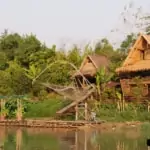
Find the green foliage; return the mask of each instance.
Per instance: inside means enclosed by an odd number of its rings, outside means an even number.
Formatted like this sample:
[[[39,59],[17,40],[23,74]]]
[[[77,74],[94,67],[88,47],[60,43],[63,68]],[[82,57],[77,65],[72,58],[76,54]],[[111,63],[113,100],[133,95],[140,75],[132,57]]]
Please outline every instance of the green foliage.
[[[127,49],[134,41],[135,34],[128,35],[126,39],[122,43],[119,49],[115,50],[107,39],[103,39],[97,42],[97,43],[93,49],[89,44],[85,45],[84,49],[81,51],[77,45],[68,51],[62,50],[64,49],[58,50],[55,44],[49,49],[45,44],[40,42],[35,35],[20,35],[17,33],[9,33],[6,29],[0,38],[0,94],[4,96],[17,95],[22,95],[26,94],[31,96],[33,100],[34,99],[40,100],[36,103],[31,103],[24,101],[23,106],[26,117],[46,117],[53,116],[57,109],[61,108],[65,105],[65,101],[60,101],[56,99],[47,100],[48,93],[46,88],[43,87],[38,83],[43,82],[47,82],[51,84],[66,85],[71,84],[71,74],[79,68],[84,57],[90,54],[94,54],[95,53],[107,56],[110,61],[109,72],[108,74],[103,67],[97,72],[96,76],[97,88],[101,97],[101,99],[105,97],[113,99],[117,97],[111,89],[106,88],[106,83],[112,80],[117,81],[118,77],[115,72],[115,69],[121,65],[123,60],[127,57],[127,53],[122,50]],[[9,110],[9,117],[14,117],[14,113],[16,109],[16,101],[12,99],[9,99],[6,104],[6,105]],[[103,108],[99,111],[106,116],[110,109],[107,109],[102,113]],[[118,115],[114,112],[117,110],[113,110],[116,117]],[[121,118],[126,116],[123,113]],[[112,113],[109,115],[113,115]]]
[[[81,53],[79,49],[78,50],[77,46],[73,46],[75,47],[70,51],[68,53],[67,57],[68,61],[72,63],[76,66],[79,67],[81,63],[82,59],[81,57]]]
[[[101,68],[97,71],[96,78],[98,84],[102,84],[106,83],[110,81],[113,75],[114,74],[107,73],[106,69],[104,68],[106,67],[103,67]]]
[[[75,45],[72,49],[67,52],[64,50],[57,50],[56,45],[54,45],[49,49],[45,44],[40,42],[36,37],[36,36],[32,34],[28,35],[24,35],[22,36],[17,33],[9,33],[5,30],[0,39],[0,71],[3,70],[0,74],[1,81],[0,82],[0,93],[5,95],[18,94],[18,95],[23,94],[28,94],[32,93],[33,96],[38,96],[39,92],[45,90],[37,84],[32,85],[33,80],[48,66],[51,65],[51,67],[46,71],[38,79],[38,81],[64,85],[69,84],[71,82],[70,78],[73,71],[75,71],[73,67],[68,64],[62,64],[60,63],[52,64],[56,61],[67,61],[74,64],[78,69],[83,59],[86,55],[96,53],[103,54],[108,56],[112,62],[111,72],[115,72],[115,68],[121,64],[116,65],[118,61],[122,63],[121,56],[120,51],[115,51],[112,46],[107,39],[103,39],[97,43],[93,50],[88,43],[85,47],[83,52],[81,53],[80,49]]]
[[[40,101],[36,103],[27,103],[27,105],[25,117],[30,118],[45,117],[54,117],[56,113],[56,111],[57,111],[67,105],[69,103],[66,101],[61,100],[63,99],[53,98],[51,99],[46,99],[42,101]]]
[[[125,53],[127,53],[129,49],[134,43],[135,42],[136,36],[136,35],[132,33],[129,35],[127,35],[126,39],[121,43],[120,50],[124,52]]]
[[[110,58],[113,54],[114,50],[112,46],[107,39],[102,39],[101,41],[96,43],[94,50],[95,53],[108,56]]]
[[[27,78],[23,69],[24,68],[22,68],[15,62],[11,62],[8,64],[10,64],[8,69],[6,69],[7,74],[8,73],[10,79],[9,83],[8,81],[7,83],[11,88],[13,92],[13,94],[19,94],[17,95],[27,94],[30,90],[31,86],[31,82],[29,78]]]
[[[99,95],[100,101],[101,101],[104,94],[103,93],[105,92],[106,88],[106,83],[108,83],[111,79],[113,76],[113,75],[114,74],[110,73],[107,72],[105,67],[103,67],[99,69],[96,74],[96,80],[97,90]]]
[[[148,112],[146,106],[141,104],[137,104],[137,105],[132,103],[127,105],[124,111],[119,112],[117,108],[117,106],[118,105],[110,103],[112,104],[104,104],[99,106],[99,110],[97,112],[97,117],[103,120],[112,121],[116,122],[116,121],[120,122],[129,121],[144,121],[142,122],[150,121],[150,112]]]
[[[21,39],[22,40],[20,35],[16,33],[10,34],[8,34],[8,31],[5,31],[2,35],[0,41],[0,51],[4,52],[6,55],[9,61],[10,60],[14,60],[15,54],[18,50],[19,46],[19,43],[21,43]]]
[[[0,114],[3,116],[5,116],[9,115],[9,110],[7,108],[3,108],[2,110],[1,108]]]
[[[4,71],[0,71],[0,95],[6,96],[4,95],[9,95],[13,94],[13,90],[10,86],[11,78],[10,79],[10,74],[8,72]]]
[[[7,58],[5,53],[0,51],[0,70],[5,70],[9,65],[7,61]]]

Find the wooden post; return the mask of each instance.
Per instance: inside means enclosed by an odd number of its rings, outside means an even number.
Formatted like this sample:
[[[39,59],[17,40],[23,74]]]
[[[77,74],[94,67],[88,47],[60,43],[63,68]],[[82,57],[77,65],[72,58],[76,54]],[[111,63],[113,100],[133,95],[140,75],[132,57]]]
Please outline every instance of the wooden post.
[[[86,101],[85,102],[85,119],[87,122],[88,118],[88,105]]]
[[[78,150],[78,131],[75,131],[75,150]]]
[[[79,113],[78,110],[78,104],[76,104],[75,111],[76,115],[75,113],[75,119],[77,122]]]
[[[84,131],[84,150],[87,150],[87,138],[86,131]]]

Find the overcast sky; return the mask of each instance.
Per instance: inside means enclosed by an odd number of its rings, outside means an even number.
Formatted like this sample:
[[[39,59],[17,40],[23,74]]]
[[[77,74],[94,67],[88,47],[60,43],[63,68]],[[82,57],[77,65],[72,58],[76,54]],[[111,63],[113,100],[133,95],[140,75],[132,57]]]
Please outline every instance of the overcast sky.
[[[36,34],[38,38],[44,42],[49,46],[55,44],[61,45],[63,43],[67,42],[67,44],[77,42],[81,43],[87,40],[91,40],[90,41],[104,37],[108,37],[110,40],[114,39],[114,34],[113,37],[110,33],[111,29],[113,29],[119,26],[118,22],[119,22],[121,12],[123,11],[125,5],[131,1],[129,0],[0,0],[0,32],[3,32],[5,28],[12,32],[18,32],[22,34],[31,33]],[[146,8],[150,8],[150,0],[134,0],[134,3],[138,6],[136,7],[143,6],[146,10]]]

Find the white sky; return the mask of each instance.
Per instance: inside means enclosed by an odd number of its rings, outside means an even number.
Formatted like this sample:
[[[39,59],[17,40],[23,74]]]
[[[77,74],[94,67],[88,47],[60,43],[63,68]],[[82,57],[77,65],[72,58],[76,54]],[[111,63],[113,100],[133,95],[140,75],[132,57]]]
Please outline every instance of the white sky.
[[[124,6],[130,2],[130,0],[0,0],[0,32],[3,32],[5,28],[12,32],[18,32],[22,34],[26,34],[31,33],[36,34],[38,38],[44,42],[49,46],[55,44],[59,46],[63,43],[71,44],[74,43],[82,44],[88,40],[92,41],[96,39],[100,39],[107,36],[111,40],[116,40],[120,39],[121,34],[120,36],[110,34],[111,29],[117,28],[117,27],[121,28],[121,25],[119,23],[120,15],[124,8]],[[134,3],[138,6],[136,7],[142,6],[145,8],[150,8],[150,0],[134,0]]]

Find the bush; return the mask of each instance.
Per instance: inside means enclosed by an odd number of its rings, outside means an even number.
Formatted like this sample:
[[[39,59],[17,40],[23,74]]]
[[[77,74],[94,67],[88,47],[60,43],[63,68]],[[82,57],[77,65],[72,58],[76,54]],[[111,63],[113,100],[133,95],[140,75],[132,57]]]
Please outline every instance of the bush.
[[[65,106],[68,102],[66,100],[65,103],[62,99],[58,99],[54,98],[56,99],[46,99],[42,101],[39,101],[35,103],[28,103],[27,106],[25,117],[30,118],[48,117],[54,117],[57,111]]]
[[[145,122],[146,121],[150,121],[150,112],[148,112],[145,105],[141,105],[131,104],[132,103],[128,104],[124,111],[118,111],[117,106],[114,104],[102,104],[99,109],[96,113],[97,113],[97,118],[108,121],[115,121],[119,122],[126,121],[141,121]]]

